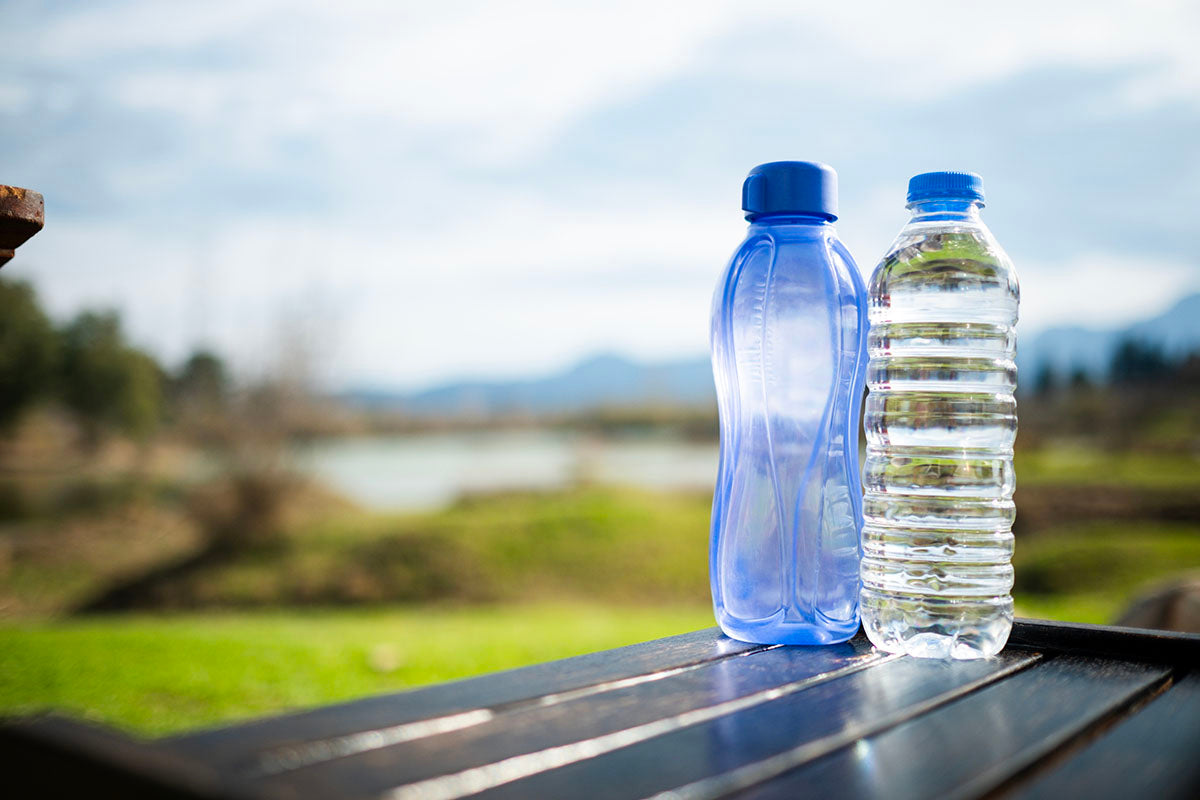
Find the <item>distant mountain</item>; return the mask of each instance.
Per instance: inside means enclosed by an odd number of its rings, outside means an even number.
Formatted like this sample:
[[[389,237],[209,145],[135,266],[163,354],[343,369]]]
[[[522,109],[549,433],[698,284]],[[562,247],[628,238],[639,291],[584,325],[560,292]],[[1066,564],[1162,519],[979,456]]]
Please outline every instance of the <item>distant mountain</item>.
[[[421,391],[407,393],[370,389],[352,390],[337,398],[351,406],[372,410],[400,411],[419,416],[485,416],[515,414],[571,413],[603,408],[657,405],[681,407],[713,406],[716,398],[708,356],[645,364],[612,353],[591,357],[563,371],[539,377],[504,381],[468,380],[452,382]],[[1017,354],[1023,385],[1029,388],[1041,364],[1049,363],[1062,375],[1080,366],[1098,379],[1105,376],[1117,345],[1128,337],[1160,345],[1172,356],[1200,349],[1200,293],[1183,299],[1159,316],[1118,329],[1051,328],[1021,342]]]
[[[1046,329],[1028,340],[1022,339],[1018,348],[1018,366],[1023,383],[1027,386],[1041,366],[1048,364],[1062,375],[1080,367],[1095,378],[1106,377],[1115,349],[1122,340],[1132,339],[1161,346],[1168,355],[1176,357],[1200,349],[1200,292],[1186,297],[1158,316],[1120,328],[1092,329],[1075,326]]]
[[[484,416],[524,413],[570,413],[600,408],[656,405],[679,406],[707,406],[715,403],[715,393],[710,363],[707,356],[655,363],[640,363],[612,353],[591,357],[561,372],[536,378],[506,381],[459,381],[412,393],[396,393],[369,389],[346,392],[338,398],[352,406],[374,410],[401,411],[415,415],[464,416]]]

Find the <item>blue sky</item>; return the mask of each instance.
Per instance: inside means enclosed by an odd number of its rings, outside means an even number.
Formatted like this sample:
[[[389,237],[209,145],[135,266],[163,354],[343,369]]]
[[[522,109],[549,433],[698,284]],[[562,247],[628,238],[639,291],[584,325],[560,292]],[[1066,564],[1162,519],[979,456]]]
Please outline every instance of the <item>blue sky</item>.
[[[785,158],[826,160],[841,174],[842,236],[867,272],[903,223],[906,178],[924,169],[972,169],[984,175],[989,197],[986,218],[1017,264],[1023,287],[1023,336],[1057,323],[1111,325],[1151,315],[1200,285],[1200,12],[1195,3],[904,3],[504,3],[286,2],[247,0],[186,3],[131,2],[12,2],[0,6],[0,23],[13,46],[0,51],[0,181],[39,189],[47,198],[47,227],[4,272],[33,281],[58,317],[91,305],[120,308],[135,339],[171,362],[199,343],[218,348],[248,377],[299,361],[324,386],[417,386],[460,375],[510,375],[550,370],[601,349],[649,359],[704,353],[710,293],[724,261],[742,237],[739,182],[754,163]]]

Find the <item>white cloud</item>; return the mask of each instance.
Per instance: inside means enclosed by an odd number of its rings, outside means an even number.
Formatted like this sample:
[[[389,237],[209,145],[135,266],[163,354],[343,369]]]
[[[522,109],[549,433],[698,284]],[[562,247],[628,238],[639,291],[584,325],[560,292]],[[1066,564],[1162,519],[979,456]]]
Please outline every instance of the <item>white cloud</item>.
[[[309,318],[325,345],[323,370],[327,380],[414,384],[467,372],[508,373],[548,368],[597,349],[620,349],[643,357],[704,351],[709,294],[724,261],[743,233],[732,173],[726,198],[686,169],[670,169],[676,143],[726,163],[740,150],[747,125],[766,130],[816,82],[832,88],[812,117],[836,131],[847,109],[864,106],[953,117],[936,100],[1043,66],[1142,69],[1087,108],[1118,115],[1200,100],[1199,11],[1186,3],[827,4],[705,2],[523,3],[423,3],[234,0],[201,4],[124,3],[71,7],[43,21],[24,13],[22,62],[8,65],[0,93],[0,113],[24,114],[40,94],[50,116],[81,107],[84,123],[100,112],[113,115],[119,134],[162,123],[164,132],[141,152],[97,150],[90,163],[126,216],[57,215],[4,274],[34,278],[60,316],[86,305],[119,305],[137,339],[176,359],[197,339],[212,339],[251,371],[270,361],[282,319]],[[1084,242],[1064,259],[1017,262],[1024,284],[1024,332],[1062,322],[1117,324],[1145,316],[1197,284],[1198,266],[1181,253],[1155,260],[1091,254]],[[797,90],[763,97],[764,108],[754,120],[713,118],[711,131],[672,128],[670,119],[619,118],[627,130],[658,123],[654,151],[671,177],[605,169],[605,151],[580,150],[575,163],[541,162],[554,143],[607,110],[620,110],[671,81],[725,81],[754,92],[764,75],[793,83]],[[841,230],[866,274],[902,222],[903,152],[887,163],[897,176],[880,184],[881,157],[855,165],[843,190]],[[51,171],[79,154],[54,151],[62,131],[36,128],[37,167],[19,173],[28,185],[61,187],[50,208],[78,206],[81,177]],[[873,146],[886,152],[889,130],[871,130]],[[189,208],[163,208],[179,196],[201,198]],[[785,154],[796,145],[782,136],[768,142]]]
[[[232,125],[262,126],[264,134],[319,115],[357,118],[365,124],[381,119],[437,133],[458,130],[459,156],[492,162],[543,143],[556,127],[590,108],[639,91],[688,67],[702,43],[736,21],[733,5],[719,2],[690,2],[684,12],[677,3],[637,0],[566,4],[549,2],[403,4],[364,2],[254,2],[237,1],[199,5],[137,3],[70,14],[33,35],[31,47],[56,63],[106,64],[114,97],[132,108],[172,112],[192,121],[212,120],[218,113]],[[161,58],[164,66],[150,70],[138,57]],[[213,53],[213,63],[204,63],[204,52]]]
[[[271,368],[283,345],[278,340],[282,323],[324,343],[320,371],[329,383],[374,381],[408,386],[460,373],[505,374],[555,366],[589,351],[612,348],[647,357],[704,352],[709,298],[723,262],[742,233],[737,216],[688,207],[642,219],[617,212],[587,214],[525,201],[476,220],[468,237],[449,224],[420,231],[369,232],[360,227],[313,229],[283,221],[230,224],[180,242],[169,233],[130,232],[104,225],[76,225],[30,241],[6,275],[37,279],[52,311],[63,318],[79,307],[114,307],[123,311],[135,340],[177,361],[196,340],[217,344],[248,374]]]
[[[745,75],[769,73],[799,77],[817,76],[833,85],[848,84],[883,97],[927,99],[1043,66],[1153,64],[1159,66],[1132,91],[1139,102],[1181,98],[1198,103],[1195,79],[1200,76],[1200,50],[1195,45],[1200,28],[1200,7],[1185,0],[1162,0],[1147,2],[1045,2],[1041,0],[1013,0],[1000,4],[963,3],[959,0],[926,0],[914,3],[799,3],[782,2],[739,4],[739,23],[758,30],[787,33],[741,41],[743,52],[731,53],[728,61],[713,66],[715,71]]]
[[[1104,329],[1119,328],[1164,310],[1181,296],[1200,290],[1200,271],[1195,263],[1157,259],[1124,258],[1102,253],[1079,254],[1065,262],[1051,263],[1028,262],[1016,264],[1021,288],[1021,333],[1027,335],[1048,327],[1072,325]]]
[[[1200,11],[1186,3],[1011,2],[999,7],[954,2],[825,4],[646,1],[562,4],[544,0],[499,3],[255,2],[232,1],[198,5],[130,3],[76,11],[32,34],[31,49],[57,64],[105,65],[117,100],[136,108],[168,111],[194,121],[222,119],[263,136],[309,124],[321,117],[387,121],[453,141],[457,158],[491,164],[541,145],[568,120],[696,68],[721,74],[814,76],[890,97],[928,98],[1046,64],[1158,64],[1115,97],[1123,103],[1150,104],[1180,97],[1200,99],[1194,89],[1200,73]],[[743,31],[774,31],[776,36],[737,37]],[[150,70],[139,55],[165,62]],[[732,39],[739,49],[731,53],[721,44]]]

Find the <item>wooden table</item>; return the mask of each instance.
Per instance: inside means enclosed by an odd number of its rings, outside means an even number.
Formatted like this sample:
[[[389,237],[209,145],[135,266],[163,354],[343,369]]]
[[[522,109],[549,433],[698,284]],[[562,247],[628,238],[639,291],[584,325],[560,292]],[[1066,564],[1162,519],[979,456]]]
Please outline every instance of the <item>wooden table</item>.
[[[1019,620],[1007,649],[997,658],[973,662],[930,662],[876,653],[864,639],[825,648],[758,646],[732,641],[710,630],[452,683],[167,739],[142,741],[54,716],[18,721],[0,727],[6,779],[31,778],[39,788],[26,796],[436,799],[569,797],[624,798],[944,798],[994,796],[1029,798],[1200,798],[1200,636]]]

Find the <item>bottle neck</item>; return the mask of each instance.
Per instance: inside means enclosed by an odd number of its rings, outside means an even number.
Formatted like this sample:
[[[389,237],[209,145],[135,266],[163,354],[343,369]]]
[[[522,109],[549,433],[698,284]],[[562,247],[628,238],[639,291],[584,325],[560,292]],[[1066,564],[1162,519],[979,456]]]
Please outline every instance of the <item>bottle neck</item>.
[[[981,222],[980,211],[983,205],[981,201],[967,198],[941,198],[928,198],[914,201],[906,205],[912,214],[911,222],[946,221],[960,221],[977,223]]]
[[[773,225],[833,226],[834,221],[825,215],[786,213],[775,213],[773,214],[759,214],[749,221],[751,226]]]

